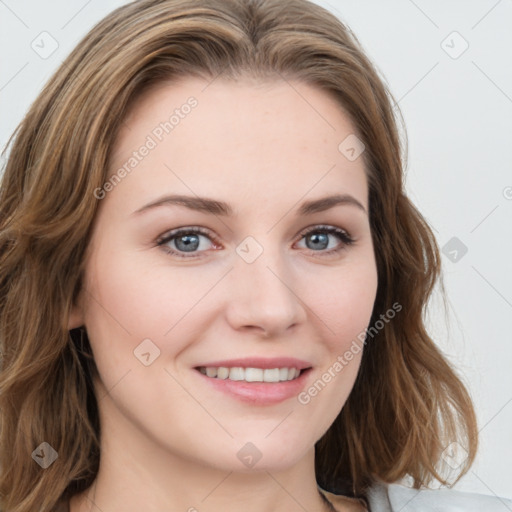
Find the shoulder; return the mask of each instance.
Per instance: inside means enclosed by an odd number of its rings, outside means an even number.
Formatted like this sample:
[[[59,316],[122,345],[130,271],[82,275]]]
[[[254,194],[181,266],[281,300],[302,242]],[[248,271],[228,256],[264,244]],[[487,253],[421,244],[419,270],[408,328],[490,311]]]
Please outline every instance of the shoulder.
[[[457,491],[452,489],[420,490],[414,489],[398,484],[375,483],[369,490],[367,494],[371,512],[475,512],[483,510],[487,512],[506,512],[512,510],[512,500],[495,496]]]

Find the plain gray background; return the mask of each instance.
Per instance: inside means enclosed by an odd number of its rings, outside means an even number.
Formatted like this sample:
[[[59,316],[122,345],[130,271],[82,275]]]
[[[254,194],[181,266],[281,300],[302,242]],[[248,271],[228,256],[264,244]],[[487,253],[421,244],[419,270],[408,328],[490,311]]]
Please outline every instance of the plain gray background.
[[[328,2],[317,0],[352,29],[390,88],[405,118],[409,144],[407,186],[410,196],[433,228],[443,252],[444,277],[449,299],[448,322],[445,318],[437,293],[429,309],[428,324],[432,335],[459,370],[468,385],[476,405],[481,435],[480,451],[473,469],[456,485],[457,489],[512,498],[512,337],[510,326],[512,309],[512,0],[433,1],[421,0],[332,0]],[[94,24],[113,9],[128,2],[109,0],[58,0],[50,2],[31,0],[0,0],[0,143],[2,147],[46,81],[64,58]]]

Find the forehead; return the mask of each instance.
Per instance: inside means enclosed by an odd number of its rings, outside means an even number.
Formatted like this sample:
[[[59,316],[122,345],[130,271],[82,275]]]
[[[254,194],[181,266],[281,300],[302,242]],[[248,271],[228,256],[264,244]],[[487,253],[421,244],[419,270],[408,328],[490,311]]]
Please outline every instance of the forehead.
[[[131,173],[126,181],[144,197],[158,189],[177,188],[184,192],[219,196],[231,187],[242,187],[249,192],[266,187],[269,196],[303,195],[314,189],[329,191],[334,185],[349,187],[351,193],[359,195],[361,202],[366,201],[366,180],[363,159],[349,160],[339,149],[340,143],[356,131],[351,119],[332,95],[315,86],[301,82],[280,80],[270,81],[216,79],[212,81],[188,77],[175,82],[162,82],[148,90],[133,104],[125,119],[113,150],[110,171],[114,174],[123,166]]]

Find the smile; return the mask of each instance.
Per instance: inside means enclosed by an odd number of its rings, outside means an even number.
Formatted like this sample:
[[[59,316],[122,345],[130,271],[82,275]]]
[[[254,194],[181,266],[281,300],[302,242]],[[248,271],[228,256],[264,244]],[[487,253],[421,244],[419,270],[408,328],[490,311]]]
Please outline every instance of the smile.
[[[202,374],[208,377],[217,379],[237,381],[256,382],[263,382],[274,383],[294,380],[300,376],[302,370],[292,367],[275,368],[269,369],[270,368],[242,367],[229,367],[201,367],[197,368]]]

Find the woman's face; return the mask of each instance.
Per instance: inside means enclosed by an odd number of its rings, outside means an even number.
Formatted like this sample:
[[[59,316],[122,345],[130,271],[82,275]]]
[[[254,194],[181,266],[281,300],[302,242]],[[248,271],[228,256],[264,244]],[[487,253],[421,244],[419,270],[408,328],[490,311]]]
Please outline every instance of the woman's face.
[[[126,119],[111,158],[111,179],[95,195],[102,197],[87,256],[84,289],[70,320],[70,328],[85,324],[101,379],[96,382],[103,431],[115,432],[115,441],[136,451],[158,448],[158,453],[227,470],[245,470],[257,462],[257,469],[286,468],[305,457],[339,414],[354,384],[361,357],[361,334],[369,323],[377,288],[377,275],[368,216],[368,191],[363,162],[351,122],[331,97],[314,87],[296,82],[233,82],[217,79],[210,83],[192,78],[154,88],[135,104]]]

